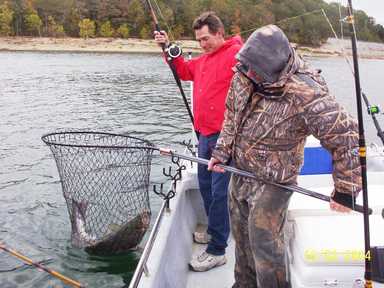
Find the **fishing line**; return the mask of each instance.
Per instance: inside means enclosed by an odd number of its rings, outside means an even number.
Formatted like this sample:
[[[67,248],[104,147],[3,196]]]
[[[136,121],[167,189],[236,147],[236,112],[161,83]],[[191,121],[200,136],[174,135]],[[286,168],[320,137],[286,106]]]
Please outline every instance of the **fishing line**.
[[[163,21],[169,32],[168,35],[169,33],[170,39],[172,39],[174,41],[176,40],[173,33],[171,28],[168,24],[164,16],[161,11],[160,7],[156,0],[151,0],[154,2],[157,9],[158,14],[159,14]]]
[[[368,110],[368,113],[371,117],[374,123],[375,127],[377,131],[377,135],[381,140],[384,145],[384,133],[377,119],[375,114],[377,114],[381,111],[377,105],[371,105],[367,96],[361,88],[361,95]],[[354,70],[350,61],[347,56],[344,48],[342,43],[339,38],[336,32],[324,10],[322,12],[330,27],[333,34],[337,41],[339,48],[340,46],[341,53],[343,57],[347,63],[352,74],[355,79],[356,77]],[[342,26],[344,22],[352,25],[354,35],[356,35],[356,28],[352,16],[347,16],[342,19],[340,16],[340,22]],[[341,17],[341,12],[340,15]]]
[[[338,4],[340,5],[338,5],[339,15],[339,19],[342,19],[342,15],[341,15],[342,13],[341,12],[342,0],[340,0]],[[340,22],[340,27],[341,39],[344,39],[343,27],[343,23],[342,21],[338,21]]]
[[[295,16],[283,19],[273,23],[268,23],[271,24],[279,24],[290,21],[294,19],[300,18],[306,16],[318,13],[320,13],[322,9],[318,9],[308,12]],[[253,31],[261,26],[257,26],[257,27],[252,28],[239,32],[241,33],[230,34],[230,36],[240,35],[245,34],[249,32]]]
[[[194,118],[190,107],[188,101],[181,83],[181,80],[177,73],[176,68],[171,57],[167,57],[167,53],[165,45],[165,43],[162,43],[161,46],[164,56],[168,58],[167,59],[168,66],[169,66],[174,77],[174,79],[178,87],[183,100],[184,104],[189,116],[192,125],[194,125]],[[155,30],[161,33],[161,31],[158,20],[155,13],[151,3],[151,0],[146,0],[146,2],[150,11],[154,23],[155,29]],[[195,131],[197,137],[198,137],[198,133],[199,132]]]

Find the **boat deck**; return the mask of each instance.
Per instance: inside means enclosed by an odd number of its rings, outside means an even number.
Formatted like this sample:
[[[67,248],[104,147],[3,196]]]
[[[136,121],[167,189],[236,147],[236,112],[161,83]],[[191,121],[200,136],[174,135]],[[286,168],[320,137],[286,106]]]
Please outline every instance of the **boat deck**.
[[[342,214],[330,211],[328,203],[299,194],[295,193],[291,200],[288,216],[289,228],[289,246],[291,283],[293,288],[316,288],[328,286],[344,288],[359,287],[354,286],[353,282],[362,279],[364,274],[364,261],[351,261],[347,262],[343,259],[335,261],[324,257],[319,254],[319,259],[307,259],[305,251],[309,250],[321,253],[327,249],[334,250],[338,252],[357,251],[364,249],[364,245],[361,231],[363,231],[361,214],[355,212],[348,214]],[[192,235],[198,225],[207,222],[201,197],[197,186],[196,169],[187,169],[182,182],[177,187],[177,193],[170,203],[170,211],[165,214],[161,221],[161,226],[146,266],[148,271],[140,280],[139,285],[129,287],[152,288],[179,288],[183,287],[192,288],[231,288],[234,282],[235,242],[231,237],[227,251],[227,264],[205,272],[193,272],[188,269],[188,263],[193,255],[203,250],[205,245],[193,244]],[[375,246],[382,246],[382,234],[384,223],[381,214],[384,206],[382,194],[383,173],[368,173],[369,184],[370,205],[373,209],[375,214],[371,216],[371,244]],[[318,175],[320,176],[304,177],[299,179],[300,186],[326,194],[333,190],[332,175]],[[375,288],[384,288],[384,284],[375,283]]]
[[[363,259],[345,259],[348,255],[341,255],[335,260],[331,260],[320,254],[319,259],[309,260],[305,258],[306,251],[316,251],[320,253],[324,250],[331,251],[336,250],[340,253],[350,251],[363,251],[363,234],[356,233],[356,227],[363,227],[361,214],[355,212],[344,214],[334,212],[329,209],[329,203],[303,195],[295,193],[290,204],[288,222],[294,226],[296,245],[290,247],[292,275],[294,287],[306,288],[320,287],[313,283],[320,283],[326,279],[332,283],[334,277],[339,280],[341,287],[355,287],[349,278],[353,275],[354,279],[362,279],[364,263]],[[189,271],[187,275],[187,288],[213,288],[217,287],[224,288],[231,288],[234,282],[235,248],[235,241],[231,236],[226,252],[227,264],[205,272],[199,272]],[[375,214],[370,217],[372,226],[371,233],[371,246],[382,246],[383,220],[381,214],[384,203],[384,199],[381,192],[382,188],[381,181],[382,173],[370,173],[370,201]],[[313,189],[324,194],[330,194],[333,188],[331,175],[319,175],[312,178],[309,183],[304,177],[299,180],[300,185]],[[206,246],[193,243],[192,250],[192,255],[202,252]],[[344,237],[339,235],[355,235],[346,242]],[[196,229],[200,231],[207,228],[199,223]],[[384,287],[383,284],[375,283],[375,288]],[[357,202],[362,205],[361,194]],[[296,276],[298,267],[301,272]],[[319,187],[320,182],[324,187]],[[337,270],[331,267],[338,267]]]

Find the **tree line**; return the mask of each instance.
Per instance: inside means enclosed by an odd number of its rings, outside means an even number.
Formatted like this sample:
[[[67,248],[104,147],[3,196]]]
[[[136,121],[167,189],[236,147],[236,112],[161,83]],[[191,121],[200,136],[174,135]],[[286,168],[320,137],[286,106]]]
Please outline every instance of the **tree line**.
[[[342,19],[347,16],[347,8],[336,3],[327,3],[322,0],[151,0],[163,28],[170,31],[174,39],[191,39],[194,35],[191,25],[195,17],[204,11],[211,10],[216,11],[225,25],[227,34],[235,34],[240,33],[245,38],[255,29],[264,25],[274,23],[280,26],[287,34],[292,42],[310,45],[320,45],[333,35],[329,22],[338,35],[349,36],[349,29]],[[130,37],[151,38],[153,27],[152,21],[144,0],[0,0],[0,36],[15,36],[80,37],[115,37],[126,38]],[[358,39],[363,41],[384,42],[384,27],[376,23],[374,18],[370,17],[363,11],[355,11],[355,22]]]

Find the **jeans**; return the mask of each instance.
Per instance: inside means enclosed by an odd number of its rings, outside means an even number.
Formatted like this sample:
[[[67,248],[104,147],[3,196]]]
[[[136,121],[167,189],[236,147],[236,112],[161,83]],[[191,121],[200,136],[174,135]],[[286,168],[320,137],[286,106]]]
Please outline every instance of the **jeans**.
[[[211,235],[211,239],[207,247],[206,252],[215,255],[224,255],[230,229],[228,203],[228,187],[230,176],[228,172],[223,173],[219,173],[208,171],[206,165],[198,164],[198,178],[200,191],[203,199],[205,209],[208,219],[208,226],[207,233]],[[210,159],[218,138],[219,133],[208,136],[199,135],[198,156],[201,158]]]

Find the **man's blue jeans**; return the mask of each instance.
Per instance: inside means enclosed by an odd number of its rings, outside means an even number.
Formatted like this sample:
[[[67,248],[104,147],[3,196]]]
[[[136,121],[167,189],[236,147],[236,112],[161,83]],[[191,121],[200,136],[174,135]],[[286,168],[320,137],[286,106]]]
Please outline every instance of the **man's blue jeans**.
[[[228,198],[227,193],[230,176],[228,172],[224,173],[219,173],[208,171],[206,165],[198,164],[198,178],[200,191],[203,199],[206,213],[208,217],[208,226],[207,233],[211,235],[211,239],[206,250],[209,253],[215,255],[224,255],[230,230],[229,223]],[[198,156],[206,159],[210,159],[218,138],[219,133],[208,136],[199,135]]]

